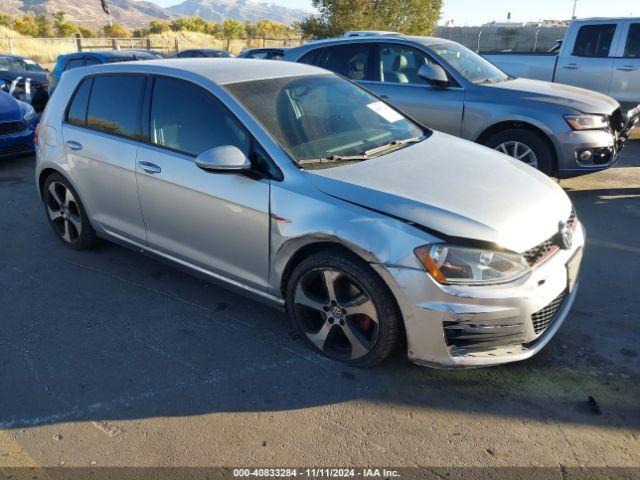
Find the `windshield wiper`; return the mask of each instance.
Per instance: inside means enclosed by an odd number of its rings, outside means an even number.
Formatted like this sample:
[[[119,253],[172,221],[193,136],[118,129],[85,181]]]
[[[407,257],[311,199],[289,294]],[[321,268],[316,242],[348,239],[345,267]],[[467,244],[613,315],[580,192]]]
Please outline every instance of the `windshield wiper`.
[[[303,165],[318,164],[336,163],[343,162],[355,162],[368,160],[370,158],[365,152],[365,154],[349,156],[332,155],[328,157],[323,157],[319,158],[302,160],[298,161],[298,165],[303,166]]]
[[[413,137],[408,139],[400,140],[395,140],[379,147],[374,148],[366,151],[363,153],[368,157],[378,156],[391,151],[396,150],[410,144],[421,142],[425,137]]]

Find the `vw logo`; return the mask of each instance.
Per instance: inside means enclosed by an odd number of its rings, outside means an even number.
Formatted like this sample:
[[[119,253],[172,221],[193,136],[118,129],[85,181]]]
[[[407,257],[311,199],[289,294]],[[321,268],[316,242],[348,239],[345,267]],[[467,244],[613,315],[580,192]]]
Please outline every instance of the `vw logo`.
[[[564,222],[560,222],[559,229],[560,246],[567,251],[571,248],[573,241],[573,232],[572,228],[570,224]]]

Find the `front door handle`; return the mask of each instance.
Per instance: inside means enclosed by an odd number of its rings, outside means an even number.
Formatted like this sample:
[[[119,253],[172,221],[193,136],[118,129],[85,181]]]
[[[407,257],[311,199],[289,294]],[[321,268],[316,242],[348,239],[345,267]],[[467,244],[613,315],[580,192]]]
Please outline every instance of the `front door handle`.
[[[631,65],[627,65],[617,68],[618,72],[619,71],[629,72],[637,70],[637,68]]]
[[[577,70],[581,68],[581,66],[577,64],[573,63],[574,64],[569,64],[562,66],[562,68],[570,70]]]
[[[391,98],[387,95],[380,95],[380,98],[386,100],[391,100]]]
[[[161,168],[157,165],[149,162],[141,161],[139,163],[138,161],[138,166],[145,172],[149,174],[158,174],[162,172]]]
[[[77,151],[82,150],[83,146],[79,143],[75,141],[67,141],[66,143],[67,147],[73,151]]]

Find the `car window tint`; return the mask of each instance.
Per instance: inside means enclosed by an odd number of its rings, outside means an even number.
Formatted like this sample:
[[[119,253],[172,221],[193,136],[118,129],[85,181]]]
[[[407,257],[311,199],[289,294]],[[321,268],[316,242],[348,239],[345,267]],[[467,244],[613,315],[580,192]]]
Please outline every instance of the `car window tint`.
[[[280,60],[283,59],[283,53],[281,52],[277,52],[271,52],[268,57],[268,59],[276,60]]]
[[[581,27],[577,36],[575,45],[573,55],[581,57],[596,57],[600,58],[609,56],[609,54],[616,28],[616,24],[602,24],[600,25],[588,25]]]
[[[322,51],[323,51],[323,48],[312,50],[303,55],[297,62],[302,63],[310,65],[318,65],[319,58]]]
[[[87,127],[108,133],[134,138],[138,138],[139,111],[143,87],[145,83],[145,78],[140,76],[113,76],[94,77],[87,118]]]
[[[640,58],[640,23],[635,23],[630,25],[629,32],[626,43],[624,56],[627,58]]]
[[[88,66],[101,64],[102,63],[98,60],[92,57],[86,57],[85,60],[85,66]]]
[[[412,84],[427,84],[427,82],[418,76],[418,70],[422,65],[431,63],[426,55],[418,50],[413,48],[401,45],[382,45],[380,49],[380,75],[381,81],[389,83]]]
[[[72,59],[67,62],[65,66],[65,70],[69,70],[77,68],[84,66],[84,59],[80,58],[76,58],[78,59]]]
[[[261,51],[263,52],[256,52],[250,53],[248,54],[248,58],[257,59],[264,59],[268,58],[269,54],[269,52]]]
[[[67,113],[67,122],[73,125],[82,126],[86,126],[87,108],[92,79],[89,78],[82,81],[72,100]]]
[[[248,155],[250,141],[248,133],[228,109],[210,93],[188,82],[176,79],[156,78],[153,92],[150,122],[152,143],[194,156],[214,147],[228,145],[235,145]]]
[[[348,44],[346,45],[337,45],[326,48],[318,65],[324,68],[335,72],[353,80],[363,80],[367,78],[367,66],[369,58],[370,44]]]

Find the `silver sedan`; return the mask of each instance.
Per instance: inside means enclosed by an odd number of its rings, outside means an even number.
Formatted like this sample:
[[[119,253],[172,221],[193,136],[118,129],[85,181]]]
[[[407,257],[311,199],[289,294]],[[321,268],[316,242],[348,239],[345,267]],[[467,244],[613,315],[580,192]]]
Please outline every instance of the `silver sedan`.
[[[384,360],[396,347],[406,344],[409,359],[419,364],[443,367],[474,367],[528,359],[546,345],[564,321],[575,296],[585,234],[565,193],[551,180],[533,168],[493,150],[421,127],[362,88],[325,70],[301,64],[236,59],[197,59],[124,63],[72,70],[65,74],[40,123],[37,151],[36,180],[49,223],[64,245],[80,251],[91,247],[101,238],[121,244],[204,277],[241,290],[287,310],[300,336],[310,347],[331,358],[356,366],[372,366]]]

